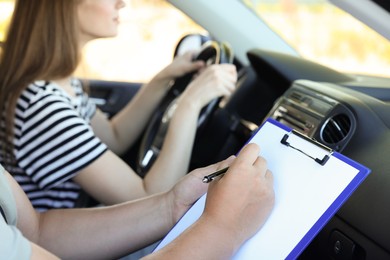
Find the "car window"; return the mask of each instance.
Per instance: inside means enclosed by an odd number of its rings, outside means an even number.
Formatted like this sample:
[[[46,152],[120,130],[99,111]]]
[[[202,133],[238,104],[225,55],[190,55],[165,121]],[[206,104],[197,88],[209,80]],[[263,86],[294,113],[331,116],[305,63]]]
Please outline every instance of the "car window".
[[[343,72],[355,74],[389,77],[390,65],[390,42],[386,39],[347,13],[330,4],[325,0],[242,0],[242,2],[279,34],[303,57]]]
[[[12,14],[13,8],[13,0],[0,0],[0,42],[2,42],[5,40],[5,36],[6,30],[10,21],[10,18]]]
[[[173,56],[176,45],[184,35],[192,33],[199,33],[206,34],[205,30],[195,23],[183,13],[164,0],[125,0],[126,7],[120,10],[120,24],[118,36],[114,38],[95,40],[89,43],[84,50],[83,59],[75,75],[85,78],[120,81],[146,82],[165,66],[172,61]],[[13,9],[14,0],[0,0],[0,41],[4,40],[6,28]]]
[[[174,49],[181,38],[186,34],[197,32],[205,33],[205,30],[200,27],[185,15],[164,0],[126,0],[126,7],[121,10],[120,17],[121,21],[118,36],[110,39],[100,39],[89,43],[85,48],[84,59],[77,72],[78,75],[89,78],[112,80],[140,82],[146,82],[165,66],[171,62],[174,54]]]

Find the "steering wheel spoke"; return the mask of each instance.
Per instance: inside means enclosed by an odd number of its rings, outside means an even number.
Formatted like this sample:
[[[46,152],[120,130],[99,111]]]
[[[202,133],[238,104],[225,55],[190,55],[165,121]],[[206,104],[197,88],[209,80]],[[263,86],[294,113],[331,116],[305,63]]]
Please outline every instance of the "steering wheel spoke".
[[[150,163],[156,159],[160,152],[160,149],[154,146],[152,146],[146,153],[141,162],[141,165],[144,167],[146,167],[151,164]]]

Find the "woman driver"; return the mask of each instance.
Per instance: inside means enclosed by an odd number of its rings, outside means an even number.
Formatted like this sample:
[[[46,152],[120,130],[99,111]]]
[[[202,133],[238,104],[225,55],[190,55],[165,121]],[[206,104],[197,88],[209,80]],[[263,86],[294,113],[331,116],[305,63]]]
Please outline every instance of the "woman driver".
[[[235,88],[237,76],[235,67],[229,64],[206,66],[203,61],[192,62],[190,52],[177,58],[141,88],[129,104],[113,118],[109,120],[94,105],[83,90],[80,80],[72,76],[79,62],[83,46],[91,40],[116,36],[119,22],[119,11],[126,4],[121,0],[48,0],[20,1],[16,0],[15,9],[1,57],[0,68],[0,105],[3,110],[0,161],[24,189],[35,208],[42,211],[52,208],[73,208],[82,189],[103,204],[115,204],[170,189],[180,177],[186,174],[196,130],[198,116],[202,107],[217,97],[230,95]],[[159,157],[143,179],[141,178],[118,156],[129,148],[141,134],[154,110],[169,88],[169,83],[176,78],[202,69],[202,72],[189,85],[180,97],[175,113],[172,119]]]

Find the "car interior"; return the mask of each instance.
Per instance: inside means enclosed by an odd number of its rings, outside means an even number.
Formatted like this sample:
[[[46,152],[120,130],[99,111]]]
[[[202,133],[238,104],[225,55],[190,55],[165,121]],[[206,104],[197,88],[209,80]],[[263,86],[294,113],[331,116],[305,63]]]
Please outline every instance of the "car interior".
[[[373,172],[330,221],[302,255],[302,259],[309,259],[332,256],[338,259],[385,259],[389,257],[390,208],[386,199],[390,196],[390,186],[388,151],[390,144],[390,115],[389,110],[390,92],[387,87],[377,87],[364,85],[351,78],[336,71],[314,63],[284,54],[260,50],[253,50],[247,54],[251,64],[240,69],[237,89],[234,95],[221,106],[215,107],[207,113],[207,120],[199,127],[192,155],[190,169],[207,165],[237,153],[265,118],[271,117],[284,124],[369,167]],[[163,128],[167,129],[161,119],[169,104],[165,103],[161,105],[157,114],[161,116],[152,120],[139,145],[125,155],[125,159],[137,169],[140,175],[144,174],[157,156],[164,134]],[[118,87],[105,89],[100,81],[91,81],[92,97],[105,100],[100,107],[111,116],[126,103],[136,91],[137,86],[118,83]],[[338,250],[349,257],[341,258]],[[342,244],[343,249],[337,249],[338,242]]]
[[[369,167],[372,172],[316,237],[302,254],[300,259],[390,259],[390,210],[387,200],[390,196],[390,162],[389,158],[390,136],[390,90],[386,80],[355,77],[320,64],[297,56],[261,48],[253,48],[245,53],[249,61],[248,65],[242,63],[235,56],[230,61],[237,66],[239,74],[237,89],[228,100],[220,100],[204,109],[201,114],[191,160],[190,169],[207,165],[237,153],[266,118],[272,118]],[[166,99],[159,107],[143,137],[139,141],[124,157],[142,176],[157,156],[163,140],[167,122],[162,119],[180,91],[173,91],[172,97]],[[99,101],[102,108],[110,117],[130,100],[140,85],[120,82],[113,87],[104,88],[107,82],[91,81],[91,95]],[[222,52],[235,53],[232,49],[227,50],[221,47],[224,43],[211,36],[200,34],[188,34],[178,42],[175,53],[179,53],[190,42],[199,41],[200,54],[198,57],[212,63],[227,62],[219,60]],[[186,79],[181,79],[180,88],[184,88],[188,81],[188,74]]]
[[[371,173],[324,227],[301,255],[299,259],[390,259],[390,206],[388,200],[390,196],[390,82],[388,78],[358,76],[345,73],[311,60],[289,53],[261,47],[248,48],[243,54],[210,27],[209,34],[193,33],[183,36],[176,45],[174,55],[178,55],[196,41],[199,53],[196,59],[201,59],[209,63],[232,63],[236,65],[238,73],[237,89],[230,98],[214,100],[202,110],[198,123],[198,127],[189,170],[216,162],[238,152],[262,123],[268,118],[272,118],[287,126],[364,165],[371,169]],[[170,108],[194,75],[186,75],[177,80],[167,95],[158,107],[155,114],[137,143],[121,157],[143,177],[158,156],[169,121]],[[131,82],[95,79],[85,79],[88,83],[91,97],[108,117],[112,117],[131,100],[141,86],[142,82]],[[173,0],[169,2],[186,13],[196,21],[202,23],[197,18],[200,14],[191,15],[190,8],[191,4]],[[390,4],[385,1],[364,1],[385,12],[390,20]],[[371,25],[386,38],[390,39],[390,28],[372,20]],[[206,1],[199,1],[199,5],[214,5]],[[340,6],[345,1],[330,1]],[[359,9],[354,9],[355,13],[359,13]],[[248,62],[243,62],[243,55]],[[201,25],[208,29],[205,23]]]

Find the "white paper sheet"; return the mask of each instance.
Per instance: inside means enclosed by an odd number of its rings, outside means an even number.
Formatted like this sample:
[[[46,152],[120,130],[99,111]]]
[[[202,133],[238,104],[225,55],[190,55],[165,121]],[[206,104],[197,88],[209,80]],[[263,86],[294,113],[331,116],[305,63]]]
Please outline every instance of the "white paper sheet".
[[[261,148],[260,154],[267,160],[268,167],[274,174],[275,206],[268,220],[258,233],[241,247],[233,259],[251,259],[284,259],[288,257],[295,258],[294,254],[301,252],[315,235],[335,213],[342,204],[369,173],[369,169],[350,160],[340,160],[345,158],[339,154],[338,158],[333,156],[322,166],[306,155],[280,143],[280,141],[287,131],[271,121],[266,121],[260,129],[250,141],[259,144]],[[183,217],[162,241],[155,250],[158,250],[170,242],[191,224],[196,221],[203,212],[205,200],[203,195]],[[312,143],[295,135],[289,135],[288,141],[293,147],[298,147],[306,153],[322,159],[328,152]]]

